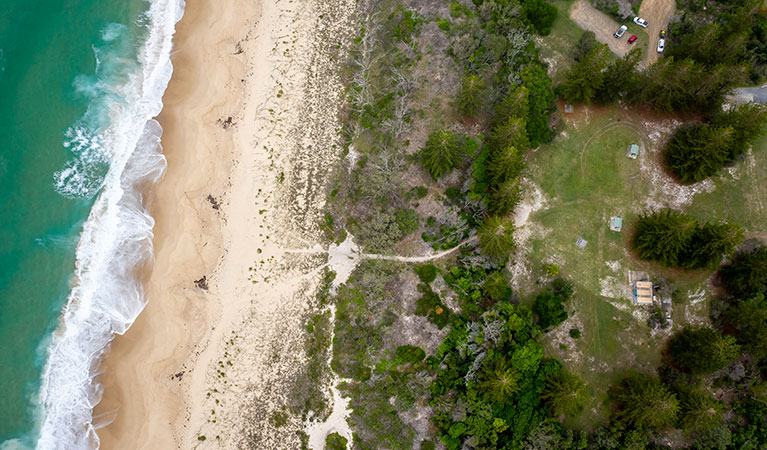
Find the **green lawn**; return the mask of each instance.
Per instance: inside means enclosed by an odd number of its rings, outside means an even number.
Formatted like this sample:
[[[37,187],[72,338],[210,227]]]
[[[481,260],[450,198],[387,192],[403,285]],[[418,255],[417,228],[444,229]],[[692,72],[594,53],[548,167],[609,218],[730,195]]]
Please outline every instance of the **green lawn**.
[[[558,0],[551,2],[558,8],[558,15],[553,25],[550,34],[541,38],[537,46],[541,57],[550,65],[550,74],[555,84],[561,81],[562,77],[573,61],[570,56],[573,47],[583,33],[583,30],[570,20],[568,11],[574,0]]]
[[[575,282],[576,294],[568,306],[572,317],[558,329],[548,334],[544,340],[550,354],[560,359],[585,379],[592,395],[581,416],[570,422],[573,427],[590,428],[607,420],[607,389],[629,370],[655,371],[668,333],[652,333],[646,322],[650,310],[633,305],[628,278],[628,270],[647,272],[656,280],[662,277],[671,280],[692,299],[675,303],[673,315],[675,329],[690,321],[704,321],[708,314],[707,284],[710,272],[669,270],[636,259],[629,249],[631,228],[638,215],[645,211],[644,201],[655,192],[650,175],[641,169],[641,164],[659,164],[659,159],[653,156],[644,118],[638,114],[612,107],[592,110],[585,114],[566,115],[565,134],[529,155],[529,178],[535,182],[546,198],[546,206],[529,218],[532,228],[537,230],[525,245],[525,258],[532,275],[522,282],[521,291],[529,297],[523,299],[527,304],[541,287],[535,283],[543,274],[544,264],[558,263],[562,275]],[[767,169],[767,161],[752,158],[739,164],[734,176],[724,175],[715,181],[716,188],[713,192],[698,194],[687,210],[702,220],[724,218],[743,225],[749,231],[759,231],[767,221],[767,181],[760,177]],[[613,215],[624,217],[624,227],[621,233],[610,231],[607,223]],[[627,145],[641,143],[640,160],[631,160],[625,156]],[[583,335],[580,339],[572,340],[566,331],[577,326]],[[578,248],[575,243],[580,236],[589,242],[585,249]],[[760,148],[767,147],[767,137],[757,143]]]

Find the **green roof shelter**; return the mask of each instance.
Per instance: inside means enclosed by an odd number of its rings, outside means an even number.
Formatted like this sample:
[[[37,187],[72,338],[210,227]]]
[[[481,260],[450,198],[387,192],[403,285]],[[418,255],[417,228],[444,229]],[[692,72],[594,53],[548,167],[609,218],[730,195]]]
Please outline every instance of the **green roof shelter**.
[[[620,217],[612,217],[610,220],[610,230],[614,231],[619,232],[622,230],[622,218]]]
[[[632,144],[628,147],[626,156],[632,159],[637,159],[639,152],[639,145],[635,144]]]

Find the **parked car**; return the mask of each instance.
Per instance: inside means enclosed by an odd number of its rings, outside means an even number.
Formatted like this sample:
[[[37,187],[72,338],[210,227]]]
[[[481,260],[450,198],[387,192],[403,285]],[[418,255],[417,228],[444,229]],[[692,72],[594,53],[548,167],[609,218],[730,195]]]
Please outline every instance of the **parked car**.
[[[646,28],[648,27],[648,22],[645,20],[637,16],[638,17],[634,17],[633,22],[641,27]]]
[[[659,34],[659,36],[661,39],[665,39],[666,35],[666,31],[665,30],[661,30]]]
[[[662,38],[658,40],[657,48],[657,52],[659,53],[663,53],[665,46],[665,39],[662,39]]]
[[[628,44],[633,44],[638,38],[638,36],[634,34],[635,35],[630,36],[628,40]]]
[[[614,33],[614,37],[616,38],[620,38],[624,35],[627,30],[627,26],[623,25]]]

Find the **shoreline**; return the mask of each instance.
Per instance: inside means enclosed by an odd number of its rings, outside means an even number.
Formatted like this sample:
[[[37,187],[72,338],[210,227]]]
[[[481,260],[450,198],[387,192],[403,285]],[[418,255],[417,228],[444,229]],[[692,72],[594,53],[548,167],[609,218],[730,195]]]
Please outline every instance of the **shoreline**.
[[[238,17],[224,15],[213,0],[187,2],[184,15],[177,25],[172,56],[174,72],[163,97],[163,110],[157,118],[163,128],[161,143],[168,165],[165,175],[149,194],[152,199],[150,211],[154,221],[154,267],[144,282],[149,303],[124,335],[116,337],[102,364],[100,381],[104,389],[102,401],[94,408],[94,423],[112,423],[97,431],[103,448],[172,448],[183,444],[182,428],[178,426],[184,420],[189,386],[180,383],[181,377],[169,378],[166,374],[183,374],[197,346],[203,342],[220,309],[213,297],[196,287],[194,281],[214,270],[223,253],[220,221],[206,196],[220,197],[226,189],[226,181],[231,171],[234,148],[231,139],[211,116],[215,114],[230,116],[240,106],[230,80],[245,73],[245,65],[225,52],[222,57],[214,54],[218,43],[213,38],[231,40],[245,24],[239,24]],[[211,58],[226,60],[212,71],[206,66]],[[210,34],[194,33],[201,28],[209,28]],[[247,8],[248,2],[238,0],[238,7]]]
[[[287,249],[314,248],[324,242],[318,226],[331,174],[341,156],[339,110],[345,96],[338,72],[340,45],[348,41],[354,0],[292,2],[283,0],[263,0],[256,4],[242,0],[223,6],[211,0],[190,2],[174,36],[173,76],[163,98],[164,108],[158,119],[164,128],[162,143],[168,166],[165,177],[150,194],[153,200],[155,263],[146,283],[147,306],[127,333],[116,337],[101,367],[104,397],[94,410],[94,423],[109,424],[97,430],[103,448],[182,448],[218,446],[229,448],[297,448],[298,434],[271,425],[271,416],[287,404],[294,381],[304,365],[305,318],[312,313],[327,257],[320,255],[287,256]],[[287,426],[296,431],[304,429],[302,420],[293,416]]]

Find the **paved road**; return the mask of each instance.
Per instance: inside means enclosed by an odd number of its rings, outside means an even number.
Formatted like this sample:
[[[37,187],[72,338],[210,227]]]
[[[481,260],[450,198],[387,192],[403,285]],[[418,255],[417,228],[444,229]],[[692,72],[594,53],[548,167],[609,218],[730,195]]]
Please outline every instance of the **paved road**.
[[[657,52],[657,44],[661,30],[668,30],[668,23],[675,10],[675,0],[643,0],[639,10],[639,17],[648,21],[648,28],[645,29],[649,38],[648,47],[645,54],[644,62],[644,66],[648,67],[657,61],[660,55]]]
[[[767,84],[759,87],[743,88],[738,88],[734,89],[734,93],[728,98],[732,101],[738,103],[747,103],[752,102],[760,104],[767,104]]]

